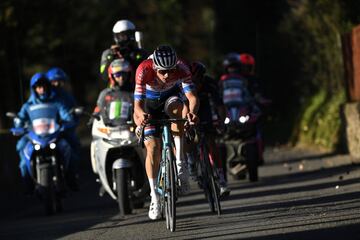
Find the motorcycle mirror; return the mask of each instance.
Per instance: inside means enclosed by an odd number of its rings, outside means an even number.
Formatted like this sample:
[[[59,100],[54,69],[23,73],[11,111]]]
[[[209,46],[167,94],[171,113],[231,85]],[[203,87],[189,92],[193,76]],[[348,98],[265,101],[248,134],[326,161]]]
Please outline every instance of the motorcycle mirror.
[[[6,116],[10,118],[16,118],[17,117],[16,113],[12,112],[6,112]]]
[[[84,112],[84,107],[77,107],[73,109],[74,114],[77,115],[82,115]]]
[[[135,34],[135,39],[139,48],[140,48],[144,47],[142,45],[143,40],[142,42],[143,38],[143,33],[139,31],[136,31]]]

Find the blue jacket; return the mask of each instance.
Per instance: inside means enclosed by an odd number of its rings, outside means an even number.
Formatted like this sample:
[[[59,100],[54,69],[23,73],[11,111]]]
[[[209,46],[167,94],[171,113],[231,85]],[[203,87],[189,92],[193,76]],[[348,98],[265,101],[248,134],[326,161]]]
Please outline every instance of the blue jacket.
[[[53,104],[57,108],[58,116],[58,120],[65,129],[70,128],[75,126],[75,120],[72,114],[70,114],[70,109],[57,95],[54,90],[51,89],[48,95],[45,99],[40,99],[34,91],[33,86],[42,78],[47,76],[41,73],[36,73],[32,78],[30,82],[31,94],[27,102],[23,104],[22,108],[18,113],[18,119],[15,123],[15,127],[24,127],[27,122],[30,121],[30,106],[37,104],[48,103]]]

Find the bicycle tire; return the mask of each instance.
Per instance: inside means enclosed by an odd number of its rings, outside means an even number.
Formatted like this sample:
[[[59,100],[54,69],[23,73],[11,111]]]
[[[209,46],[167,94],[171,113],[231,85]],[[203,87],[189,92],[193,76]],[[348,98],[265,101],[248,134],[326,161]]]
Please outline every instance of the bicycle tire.
[[[222,215],[221,214],[220,194],[218,185],[216,182],[215,176],[215,172],[212,165],[211,165],[209,157],[207,153],[206,146],[204,146],[203,152],[206,154],[203,154],[204,159],[204,164],[206,168],[207,175],[208,181],[208,189],[211,201],[211,208],[212,212],[217,212],[218,216]]]
[[[201,175],[202,173],[201,181],[201,185],[203,189],[205,197],[205,198],[208,202],[209,206],[211,212],[215,212],[215,207],[211,192],[210,191],[209,179],[205,164],[203,161],[205,160],[203,159],[202,158],[202,163],[200,163],[201,169]]]
[[[167,162],[166,166],[167,176],[167,189],[166,187],[167,195],[165,204],[166,208],[165,213],[166,213],[166,217],[167,227],[169,226],[170,232],[174,232],[176,228],[176,183],[175,176],[176,174],[174,166],[175,160],[172,150],[168,147],[166,150],[166,154]]]
[[[220,197],[219,188],[216,182],[214,175],[213,176],[213,171],[211,171],[212,173],[210,176],[210,185],[211,190],[212,198],[214,202],[214,206],[217,212],[217,215],[220,216],[221,214],[221,210]],[[212,168],[211,165],[210,168]]]

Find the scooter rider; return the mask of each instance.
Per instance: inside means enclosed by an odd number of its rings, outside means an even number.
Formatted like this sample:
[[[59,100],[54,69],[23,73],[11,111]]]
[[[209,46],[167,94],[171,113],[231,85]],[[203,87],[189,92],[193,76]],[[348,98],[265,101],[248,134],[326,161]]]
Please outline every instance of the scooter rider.
[[[74,126],[74,122],[73,118],[66,107],[61,100],[56,97],[54,92],[48,79],[44,73],[37,73],[32,76],[30,83],[31,95],[29,99],[22,107],[14,121],[15,128],[26,127],[30,118],[29,115],[30,109],[32,105],[44,103],[50,103],[55,105],[58,110],[59,121],[61,121],[61,124],[64,129],[69,128]],[[19,141],[17,145],[17,150],[19,154],[20,158],[19,168],[20,168],[21,175],[24,181],[27,193],[32,193],[33,189],[33,182],[29,173],[26,166],[26,157],[24,154],[23,150],[29,142],[24,135]],[[63,155],[65,161],[70,161],[71,155],[71,149],[69,144],[62,138],[57,145]],[[73,184],[73,176],[68,176],[72,172],[67,172],[67,182],[70,188]]]
[[[50,82],[56,95],[56,97],[63,101],[67,109],[71,109],[77,106],[76,101],[72,94],[65,90],[65,85],[69,80],[68,76],[62,69],[57,67],[53,67],[47,71],[46,75]],[[80,163],[81,157],[81,144],[79,139],[76,133],[76,128],[79,122],[78,116],[73,116],[76,125],[72,128],[67,129],[64,133],[64,137],[70,145],[72,149],[72,159],[70,163],[74,166],[70,168],[72,171],[76,171],[72,174],[77,177],[78,167]],[[78,185],[76,179],[74,179],[73,190],[78,190]]]
[[[161,218],[159,198],[156,193],[155,187],[161,155],[161,137],[159,129],[155,126],[147,125],[149,118],[156,119],[167,117],[164,112],[164,108],[168,109],[167,113],[170,117],[181,118],[184,104],[178,96],[179,86],[184,93],[189,102],[189,111],[186,116],[191,124],[198,121],[197,112],[199,103],[191,79],[191,73],[188,67],[182,62],[177,59],[176,53],[172,47],[165,45],[161,45],[156,48],[151,58],[142,62],[137,69],[136,74],[136,86],[134,96],[134,119],[137,126],[146,125],[145,130],[145,146],[147,151],[146,160],[146,170],[151,191],[151,203],[149,209],[149,218],[153,220]],[[176,159],[179,181],[180,179],[181,191],[184,194],[189,191],[189,176],[184,162],[183,149],[183,140],[184,128],[183,124],[173,124],[172,127],[176,149]]]
[[[136,27],[131,21],[124,19],[116,22],[112,30],[115,43],[108,49],[104,50],[101,57],[100,68],[100,73],[103,80],[108,84],[109,76],[107,71],[110,65],[113,60],[119,58],[123,58],[129,62],[134,71],[142,61],[147,58],[148,54],[144,49],[138,47],[135,38],[135,33]]]
[[[131,119],[130,106],[129,107],[129,111],[127,111],[127,116],[115,116],[111,111],[112,107],[111,103],[115,100],[121,100],[125,98],[128,102],[133,102],[132,96],[133,92],[133,88],[130,87],[130,80],[132,68],[129,62],[122,58],[123,59],[115,59],[110,65],[108,70],[109,78],[109,87],[101,91],[98,98],[96,107],[93,113],[100,113],[104,121],[105,125],[114,125],[118,124],[118,121],[126,121]],[[119,115],[121,112],[117,111]]]
[[[132,119],[133,100],[133,88],[130,84],[131,80],[132,68],[129,62],[122,58],[113,60],[111,63],[108,70],[109,78],[109,87],[101,91],[97,100],[97,104],[94,110],[94,114],[100,115],[105,126],[115,127],[122,126]],[[133,176],[136,182],[143,186],[144,194],[148,194],[148,187],[145,177],[144,179],[145,172],[143,171],[144,167],[136,164],[142,163],[140,162],[134,161],[135,165],[131,169],[133,173]],[[93,169],[98,169],[95,157],[92,160]],[[102,184],[100,187],[100,193],[102,193],[106,190]],[[142,154],[139,154],[140,160],[143,161],[144,157]],[[95,150],[95,141],[93,141],[91,147]],[[139,172],[141,168],[142,172]],[[145,184],[141,184],[143,181]]]

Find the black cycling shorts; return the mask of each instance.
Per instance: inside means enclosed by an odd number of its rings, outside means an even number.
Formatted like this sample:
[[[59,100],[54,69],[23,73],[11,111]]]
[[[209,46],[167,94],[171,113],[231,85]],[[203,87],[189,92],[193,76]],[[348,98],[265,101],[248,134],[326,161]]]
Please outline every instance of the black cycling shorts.
[[[170,96],[169,98],[159,99],[146,99],[145,102],[145,112],[150,114],[152,119],[165,119],[169,118],[165,111],[166,106],[170,104],[175,101],[179,101],[183,102],[178,96],[174,95],[175,96]],[[159,126],[155,125],[147,125],[145,128],[144,132],[145,136],[145,140],[146,140],[152,137],[156,137],[159,138],[161,133],[161,130]]]

